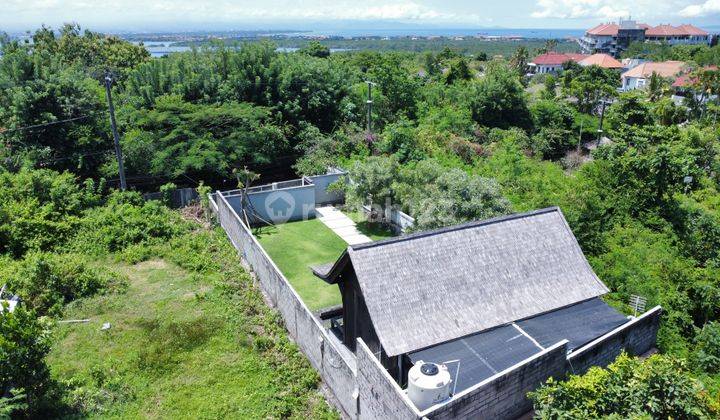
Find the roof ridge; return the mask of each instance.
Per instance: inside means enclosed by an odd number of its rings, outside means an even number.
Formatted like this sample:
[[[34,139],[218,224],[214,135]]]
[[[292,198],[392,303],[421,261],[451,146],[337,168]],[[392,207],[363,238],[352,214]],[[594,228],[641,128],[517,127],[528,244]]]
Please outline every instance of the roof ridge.
[[[493,224],[506,221],[524,218],[554,212],[562,213],[558,206],[546,207],[548,208],[539,209],[521,213],[517,213],[480,220],[473,221],[464,223],[406,235],[388,239],[366,243],[351,245],[347,248],[353,251],[357,251],[395,243],[398,243],[445,233]]]

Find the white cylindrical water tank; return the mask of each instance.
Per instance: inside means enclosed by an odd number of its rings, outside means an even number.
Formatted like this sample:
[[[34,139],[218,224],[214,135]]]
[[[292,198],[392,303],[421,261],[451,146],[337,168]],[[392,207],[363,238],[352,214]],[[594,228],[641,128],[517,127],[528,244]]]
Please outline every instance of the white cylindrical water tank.
[[[450,385],[452,381],[450,374],[446,366],[428,362],[418,361],[410,370],[408,374],[408,380],[407,393],[409,397],[419,410],[424,410],[435,404],[439,403],[450,398]]]

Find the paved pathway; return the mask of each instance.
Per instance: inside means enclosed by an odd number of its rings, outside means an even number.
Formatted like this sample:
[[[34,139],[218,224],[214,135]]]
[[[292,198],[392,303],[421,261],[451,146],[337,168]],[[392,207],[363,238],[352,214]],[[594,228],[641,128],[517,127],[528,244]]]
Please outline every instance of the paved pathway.
[[[327,226],[350,245],[365,243],[373,241],[370,238],[363,234],[358,230],[354,221],[353,221],[339,210],[331,206],[315,208],[319,220]]]

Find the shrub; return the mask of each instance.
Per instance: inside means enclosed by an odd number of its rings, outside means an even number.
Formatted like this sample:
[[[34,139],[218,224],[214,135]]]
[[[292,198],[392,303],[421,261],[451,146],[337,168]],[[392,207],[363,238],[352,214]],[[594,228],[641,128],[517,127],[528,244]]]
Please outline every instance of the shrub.
[[[144,202],[136,193],[124,193],[122,194],[113,194],[108,201],[107,205],[89,210],[81,220],[78,233],[74,239],[72,246],[74,250],[96,255],[123,251],[127,246],[145,243],[149,244],[163,242],[188,230],[189,226],[187,222],[183,221],[178,213],[172,211],[157,201]]]
[[[561,382],[551,379],[538,390],[529,394],[534,401],[536,417],[542,419],[575,418],[598,418],[608,416],[626,418],[648,417],[655,418],[678,418],[689,419],[716,418],[720,413],[703,389],[701,384],[689,374],[683,361],[667,356],[655,355],[643,360],[622,355],[606,369],[592,367],[584,376],[571,375],[567,381]]]
[[[0,313],[0,394],[9,393],[15,397],[0,401],[0,417],[4,418],[3,411],[13,411],[15,415],[24,410],[26,415],[30,415],[37,410],[43,395],[50,385],[50,378],[49,371],[44,358],[50,349],[49,326],[43,321],[37,318],[35,313],[26,309],[20,304],[13,313]]]
[[[96,186],[92,180],[87,180],[83,186],[79,185],[76,178],[68,173],[59,173],[48,170],[24,170],[14,174],[0,171],[0,253],[8,253],[16,257],[20,257],[30,250],[50,250],[61,244],[70,237],[77,225],[78,218],[85,209],[97,204],[100,200]]]
[[[162,196],[162,203],[169,207],[172,207],[173,201],[173,193],[178,189],[175,183],[170,182],[165,184],[160,187],[160,192]]]
[[[696,367],[709,373],[716,373],[720,372],[720,323],[716,322],[710,322],[704,326],[695,339],[695,350],[693,356],[693,361]]]
[[[110,289],[123,287],[126,282],[125,276],[111,270],[91,265],[85,256],[77,254],[34,253],[27,255],[24,259],[4,266],[0,272],[0,278],[7,280],[8,289],[19,295],[26,304],[41,314],[48,314],[55,315],[60,313],[64,305],[76,299],[88,296]]]

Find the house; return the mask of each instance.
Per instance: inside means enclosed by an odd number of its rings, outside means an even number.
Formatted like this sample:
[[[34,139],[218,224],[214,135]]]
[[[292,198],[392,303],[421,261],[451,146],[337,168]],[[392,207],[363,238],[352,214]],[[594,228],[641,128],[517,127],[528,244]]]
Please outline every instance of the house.
[[[597,53],[607,53],[617,58],[632,42],[660,42],[672,45],[683,44],[710,44],[711,36],[705,31],[690,24],[684,24],[679,26],[665,25],[652,26],[630,20],[623,20],[618,23],[604,23],[587,30],[584,36],[577,40],[583,52],[588,54]]]
[[[699,89],[695,86],[698,81],[697,75],[690,72],[688,72],[675,78],[674,82],[671,86],[673,90],[672,100],[678,105],[680,105],[684,103],[686,99],[694,98],[694,100],[700,103],[704,103],[708,101],[717,99],[717,95],[711,94],[703,89]],[[718,72],[718,66],[706,66],[700,69],[700,72]]]
[[[623,70],[625,71],[629,70],[646,62],[648,62],[649,61],[645,59],[633,58],[626,58],[621,60]]]
[[[686,70],[686,63],[679,61],[665,61],[663,62],[647,62],[639,65],[625,72],[621,75],[622,83],[622,90],[627,91],[645,87],[654,72],[659,76],[665,78],[673,78]]]
[[[600,24],[586,31],[585,36],[578,39],[578,42],[581,47],[583,52],[588,54],[599,53],[605,53],[617,57],[623,51],[633,42],[644,42],[645,32],[649,25],[638,23],[632,20],[625,20],[618,23],[606,23]]]
[[[676,27],[668,24],[664,24],[650,28],[645,31],[645,38],[647,42],[666,43],[670,45],[674,45],[689,44],[693,45],[702,44],[709,44],[710,40],[710,36],[708,32],[689,24],[684,24]]]
[[[623,64],[611,56],[607,54],[601,53],[597,53],[583,59],[578,62],[581,66],[588,66],[595,65],[603,68],[616,70],[617,69],[623,69]]]
[[[469,388],[563,340],[568,340],[569,353],[629,322],[627,318],[603,302],[600,297],[609,291],[591,268],[559,208],[554,207],[403,236],[382,241],[350,246],[335,263],[313,268],[314,274],[328,283],[338,285],[342,296],[341,322],[335,321],[335,332],[349,350],[356,351],[356,341],[360,337],[402,387],[406,382],[409,368],[420,360],[442,363],[449,360],[459,360],[460,367],[453,377],[458,392]]]
[[[557,73],[563,69],[563,65],[569,61],[573,61],[577,62],[587,57],[586,55],[580,54],[567,53],[547,52],[549,53],[542,54],[534,58],[532,62],[528,63],[530,69],[530,73],[536,74]]]

